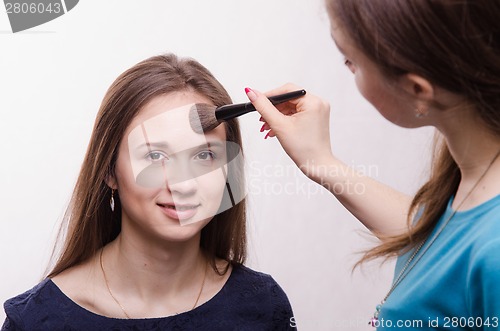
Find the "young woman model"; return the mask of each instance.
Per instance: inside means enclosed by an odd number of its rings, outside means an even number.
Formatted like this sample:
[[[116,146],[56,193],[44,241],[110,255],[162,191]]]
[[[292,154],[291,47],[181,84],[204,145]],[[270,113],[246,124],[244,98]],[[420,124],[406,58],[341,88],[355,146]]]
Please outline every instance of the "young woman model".
[[[1,330],[287,330],[293,314],[286,295],[271,277],[243,266],[246,256],[245,207],[240,132],[237,120],[232,120],[203,135],[193,132],[189,124],[189,110],[194,104],[203,103],[218,106],[232,102],[227,92],[208,70],[192,59],[180,59],[174,55],[154,56],[139,63],[119,76],[106,93],[97,117],[89,145],[67,214],[67,225],[62,252],[54,267],[43,281],[27,292],[7,301],[5,307],[7,318]],[[227,205],[228,192],[231,196],[231,204]]]
[[[285,150],[308,176],[328,189],[366,226],[381,239],[381,244],[368,252],[363,260],[378,257],[398,256],[394,281],[386,296],[375,309],[370,323],[381,330],[402,327],[418,329],[443,328],[449,329],[500,330],[500,25],[500,2],[487,0],[442,0],[430,1],[384,0],[326,0],[332,37],[345,59],[345,64],[353,74],[359,91],[386,119],[399,126],[409,128],[432,126],[436,128],[440,139],[436,146],[430,178],[414,197],[407,196],[356,172],[332,155],[329,132],[329,104],[311,94],[278,107],[279,111],[269,103],[262,93],[247,88],[247,95],[262,115],[267,136],[276,136]],[[344,194],[343,185],[362,184],[366,189],[364,194]],[[288,85],[269,92],[273,95],[298,88]],[[343,171],[330,171],[340,167]]]

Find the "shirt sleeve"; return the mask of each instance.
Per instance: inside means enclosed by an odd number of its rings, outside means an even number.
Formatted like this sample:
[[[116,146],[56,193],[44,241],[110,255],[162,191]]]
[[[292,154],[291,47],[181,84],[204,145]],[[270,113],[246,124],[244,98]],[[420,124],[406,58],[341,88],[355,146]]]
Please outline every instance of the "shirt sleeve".
[[[2,326],[0,331],[20,331],[22,330],[18,323],[15,322],[15,320],[12,315],[16,315],[18,314],[13,314],[11,315],[7,309],[5,309],[7,316]]]
[[[277,282],[270,276],[270,280],[268,284],[269,288],[269,310],[272,311],[272,316],[273,330],[297,330],[297,323],[295,320],[292,308],[287,296],[283,290]]]
[[[469,310],[475,319],[471,326],[476,330],[500,330],[500,237],[483,245],[477,252],[471,256],[471,265],[469,275],[468,294],[469,302]]]

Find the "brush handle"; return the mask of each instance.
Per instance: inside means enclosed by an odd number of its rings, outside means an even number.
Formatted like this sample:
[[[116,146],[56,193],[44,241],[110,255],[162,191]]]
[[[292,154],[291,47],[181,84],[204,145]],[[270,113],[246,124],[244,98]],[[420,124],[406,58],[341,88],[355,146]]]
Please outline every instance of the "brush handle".
[[[249,103],[245,103],[226,105],[219,107],[215,110],[215,115],[218,121],[220,122],[228,120],[256,110],[254,106],[251,102],[247,102]],[[303,89],[286,93],[269,97],[268,98],[274,106],[300,97],[306,94],[306,91]]]

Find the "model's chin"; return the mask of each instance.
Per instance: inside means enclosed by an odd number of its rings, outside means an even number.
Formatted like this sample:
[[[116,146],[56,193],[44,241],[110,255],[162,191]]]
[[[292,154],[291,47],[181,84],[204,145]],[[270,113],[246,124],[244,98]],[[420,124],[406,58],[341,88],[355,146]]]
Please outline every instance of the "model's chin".
[[[185,226],[194,224],[199,223],[203,223],[203,227],[207,224],[213,219],[214,215],[207,215],[201,212],[199,212],[193,217],[185,219],[179,219],[179,222],[181,226]]]

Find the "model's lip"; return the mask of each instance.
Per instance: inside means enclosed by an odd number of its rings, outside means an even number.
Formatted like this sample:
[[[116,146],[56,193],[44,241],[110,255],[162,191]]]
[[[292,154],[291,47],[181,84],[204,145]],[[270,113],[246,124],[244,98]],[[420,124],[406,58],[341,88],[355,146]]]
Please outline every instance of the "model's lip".
[[[172,203],[166,202],[168,203],[157,203],[157,205],[164,208],[168,208],[177,210],[181,211],[184,210],[188,210],[197,208],[201,205],[198,203],[199,204],[190,203],[186,204]]]
[[[163,203],[157,203],[163,213],[169,217],[169,218],[179,220],[179,221],[183,220],[187,220],[193,218],[198,212],[198,208],[202,204],[181,204],[167,203],[161,204]]]

